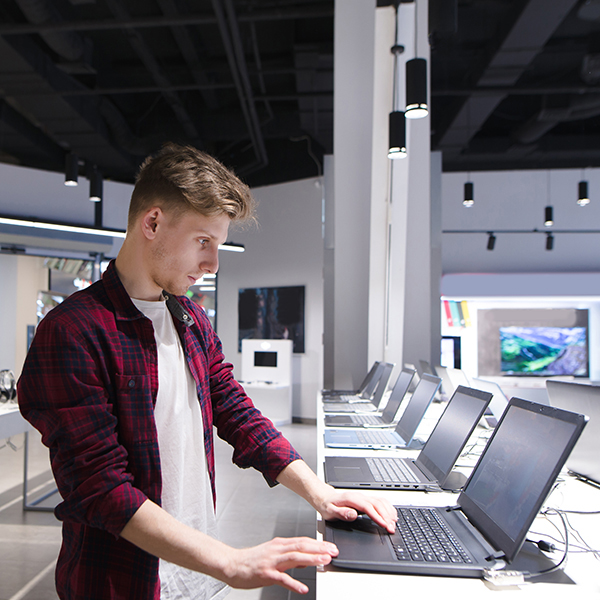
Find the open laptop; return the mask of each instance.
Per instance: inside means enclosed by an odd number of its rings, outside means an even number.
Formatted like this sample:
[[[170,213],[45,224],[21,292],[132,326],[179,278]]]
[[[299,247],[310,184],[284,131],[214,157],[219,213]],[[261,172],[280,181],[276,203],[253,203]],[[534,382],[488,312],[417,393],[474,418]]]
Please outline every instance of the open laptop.
[[[459,386],[453,395],[417,458],[341,457],[325,457],[325,480],[334,487],[345,488],[395,489],[428,491],[459,490],[467,479],[463,474],[453,470],[456,461],[487,407],[492,397],[491,393]]]
[[[404,368],[399,375],[393,388],[387,403],[381,415],[371,414],[325,415],[325,427],[393,427],[393,422],[409,387],[415,373],[415,371]]]
[[[556,407],[584,414],[590,418],[590,422],[571,453],[566,463],[567,468],[575,475],[584,480],[588,480],[600,486],[600,386],[580,384],[579,383],[547,380],[546,384],[550,405]]]
[[[416,431],[441,383],[439,377],[423,374],[417,387],[403,413],[394,431],[347,429],[349,430],[333,429],[326,429],[324,433],[325,446],[332,448],[357,448],[386,449],[403,448],[418,449],[422,447],[423,442],[414,438]]]
[[[448,369],[440,365],[434,365],[434,369],[436,374],[442,381],[440,391],[442,400],[448,400],[453,394],[456,388],[450,377],[448,373]]]
[[[323,404],[323,409],[325,413],[334,413],[345,412],[356,413],[377,411],[387,387],[392,372],[394,367],[394,363],[381,363],[378,368],[380,371],[373,394],[368,398],[352,396],[341,396],[338,402],[327,402]]]
[[[380,361],[375,361],[373,365],[361,383],[357,390],[330,390],[324,389],[321,393],[323,402],[332,401],[339,401],[340,396],[364,396],[364,398],[368,400],[372,395],[378,380],[378,376],[381,374]]]
[[[533,522],[562,467],[584,428],[587,416],[519,399],[513,398],[458,498],[457,505],[445,507],[396,506],[399,517],[396,533],[391,535],[364,516],[353,522],[326,522],[324,538],[337,545],[340,554],[331,561],[336,566],[353,569],[411,574],[480,577],[490,570],[500,568],[515,559]],[[423,539],[406,542],[402,536],[410,536],[410,528],[422,531],[419,536],[429,536],[425,531],[431,523],[438,541],[429,546]]]
[[[494,381],[478,378],[472,378],[472,386],[477,389],[489,392],[493,394],[493,397],[484,416],[484,421],[487,426],[492,428],[496,426],[500,419],[509,401],[499,385]]]

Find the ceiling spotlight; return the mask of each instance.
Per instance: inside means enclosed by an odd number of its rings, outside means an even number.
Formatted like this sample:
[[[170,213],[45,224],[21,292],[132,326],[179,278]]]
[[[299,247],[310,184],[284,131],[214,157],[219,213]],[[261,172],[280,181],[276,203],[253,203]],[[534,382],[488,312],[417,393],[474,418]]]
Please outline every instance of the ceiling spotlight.
[[[494,250],[495,246],[496,238],[492,231],[487,234],[489,235],[487,243],[487,250],[490,251]]]
[[[395,159],[405,158],[407,156],[406,143],[406,132],[405,113],[402,111],[394,111],[389,114],[389,143],[388,158]]]
[[[423,118],[428,115],[427,92],[427,63],[425,59],[421,58],[415,58],[406,62],[406,118],[415,119]]]
[[[544,218],[544,224],[546,227],[550,227],[554,225],[553,214],[553,207],[551,206],[547,206],[545,207]]]
[[[103,193],[103,179],[101,174],[94,165],[90,177],[90,191],[89,200],[93,202],[98,202],[102,201]]]
[[[578,197],[577,204],[580,206],[585,206],[590,203],[588,191],[588,181],[580,181],[578,185]]]
[[[553,248],[554,238],[552,234],[548,233],[547,232],[546,246],[546,250],[553,250]]]
[[[472,207],[474,203],[474,187],[472,182],[465,182],[464,187],[464,194],[463,205],[466,207]]]
[[[65,160],[65,180],[64,184],[67,186],[78,186],[78,181],[79,161],[77,155],[71,153],[67,153]]]

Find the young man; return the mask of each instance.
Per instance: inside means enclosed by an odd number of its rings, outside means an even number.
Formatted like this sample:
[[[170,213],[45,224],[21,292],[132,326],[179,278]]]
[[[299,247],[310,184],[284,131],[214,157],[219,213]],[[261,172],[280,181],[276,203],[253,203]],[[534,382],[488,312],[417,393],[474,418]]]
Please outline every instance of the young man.
[[[131,199],[126,238],[116,260],[111,263],[101,281],[72,296],[46,316],[40,324],[19,381],[18,396],[22,413],[42,434],[43,442],[49,447],[53,471],[64,502],[56,507],[56,516],[63,521],[63,541],[55,574],[59,597],[70,600],[218,598],[226,594],[226,585],[247,588],[276,584],[303,594],[308,588],[284,572],[290,568],[328,563],[338,550],[330,544],[306,538],[276,539],[253,548],[234,549],[216,540],[213,428],[235,448],[233,458],[238,466],[258,468],[271,486],[280,482],[302,496],[326,518],[355,519],[361,511],[392,531],[396,514],[390,504],[352,492],[340,493],[319,480],[267,418],[262,416],[233,377],[231,365],[224,362],[221,345],[202,310],[183,295],[201,275],[218,270],[218,245],[226,241],[230,222],[252,217],[253,205],[248,188],[218,162],[193,148],[168,145],[142,165]]]

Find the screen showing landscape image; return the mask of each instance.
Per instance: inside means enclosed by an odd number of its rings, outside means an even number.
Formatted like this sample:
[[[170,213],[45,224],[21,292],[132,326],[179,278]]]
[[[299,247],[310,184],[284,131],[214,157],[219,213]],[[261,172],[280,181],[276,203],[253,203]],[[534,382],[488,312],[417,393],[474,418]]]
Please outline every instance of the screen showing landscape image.
[[[588,354],[587,327],[529,327],[509,326],[500,328],[501,368],[502,373],[508,375],[550,376],[559,375],[588,376]]]

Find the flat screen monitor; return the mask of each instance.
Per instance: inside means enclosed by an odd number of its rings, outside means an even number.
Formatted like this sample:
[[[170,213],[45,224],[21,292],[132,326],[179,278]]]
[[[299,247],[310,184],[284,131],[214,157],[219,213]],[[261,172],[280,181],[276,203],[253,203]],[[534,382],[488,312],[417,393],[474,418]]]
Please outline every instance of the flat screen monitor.
[[[277,368],[277,352],[254,351],[254,367],[270,367]]]
[[[499,328],[501,363],[501,371],[503,375],[531,376],[544,376],[567,375],[587,377],[589,373],[588,344],[587,328],[582,326],[570,327],[542,326],[508,326]]]

